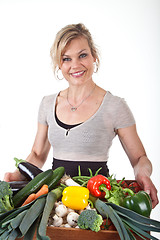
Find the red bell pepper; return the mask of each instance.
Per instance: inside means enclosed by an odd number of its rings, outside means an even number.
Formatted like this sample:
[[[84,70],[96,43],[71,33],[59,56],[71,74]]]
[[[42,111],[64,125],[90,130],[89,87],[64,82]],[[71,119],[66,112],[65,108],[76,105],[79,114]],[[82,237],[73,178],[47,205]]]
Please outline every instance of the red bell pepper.
[[[111,190],[111,185],[109,179],[102,175],[96,175],[89,179],[88,184],[87,182],[87,187],[92,195],[99,198],[104,198],[107,193],[108,190]]]

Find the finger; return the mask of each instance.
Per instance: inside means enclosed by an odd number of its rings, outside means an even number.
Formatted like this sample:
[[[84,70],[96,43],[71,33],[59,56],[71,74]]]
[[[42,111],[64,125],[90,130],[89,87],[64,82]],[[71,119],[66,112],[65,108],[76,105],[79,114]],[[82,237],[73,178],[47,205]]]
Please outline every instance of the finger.
[[[157,194],[154,194],[153,197],[151,195],[152,203],[152,208],[155,208],[156,206],[159,202]]]
[[[151,194],[149,193],[151,193],[149,189],[144,191],[149,195]]]
[[[157,191],[156,189],[152,189],[154,190],[150,191],[150,195],[152,202],[152,208],[156,208],[155,207],[159,202],[158,198]]]
[[[4,179],[3,180],[7,182],[11,181],[10,180],[10,173],[8,171],[6,174],[5,172]]]

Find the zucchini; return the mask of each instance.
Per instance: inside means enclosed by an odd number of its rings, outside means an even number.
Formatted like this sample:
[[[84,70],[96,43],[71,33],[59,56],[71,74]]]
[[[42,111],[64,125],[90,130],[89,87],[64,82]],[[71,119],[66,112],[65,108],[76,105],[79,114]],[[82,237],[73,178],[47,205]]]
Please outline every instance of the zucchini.
[[[47,182],[46,184],[48,185],[49,190],[52,190],[58,183],[64,174],[65,172],[65,168],[63,167],[59,167],[54,170],[51,171],[53,171],[52,176]]]
[[[28,196],[32,193],[36,192],[40,189],[43,184],[47,184],[48,180],[49,181],[53,174],[53,170],[51,169],[49,169],[39,174],[33,179],[23,188],[17,193],[13,196],[13,201],[14,207],[17,207],[21,205]]]

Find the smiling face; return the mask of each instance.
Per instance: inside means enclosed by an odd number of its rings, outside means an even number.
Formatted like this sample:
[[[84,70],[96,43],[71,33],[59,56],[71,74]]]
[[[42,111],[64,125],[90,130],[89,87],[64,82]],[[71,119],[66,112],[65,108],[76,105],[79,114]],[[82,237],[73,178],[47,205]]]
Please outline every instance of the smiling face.
[[[70,41],[67,45],[61,58],[61,63],[60,68],[64,77],[70,84],[77,85],[81,85],[81,84],[86,82],[87,81],[92,80],[92,76],[94,69],[94,64],[95,60],[92,55],[91,52],[88,42],[84,37],[79,37]]]

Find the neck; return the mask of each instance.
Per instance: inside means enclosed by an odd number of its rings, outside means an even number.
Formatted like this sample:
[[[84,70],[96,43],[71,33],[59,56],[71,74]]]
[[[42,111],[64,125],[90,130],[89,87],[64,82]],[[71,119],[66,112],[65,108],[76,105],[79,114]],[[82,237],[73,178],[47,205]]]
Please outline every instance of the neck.
[[[79,102],[75,103],[71,102],[69,99],[69,89],[68,87],[67,96],[67,101],[70,106],[72,112],[75,112],[83,103],[85,101],[92,95],[95,89],[96,85],[95,83],[93,88],[92,86],[91,92],[90,90],[88,94],[87,92],[87,96],[86,94],[85,97],[82,98]]]
[[[81,101],[88,96],[93,89],[94,89],[95,85],[95,84],[92,80],[92,82],[86,84],[82,86],[76,86],[70,85],[68,89],[68,93],[67,93],[69,101],[74,105],[78,104]]]

